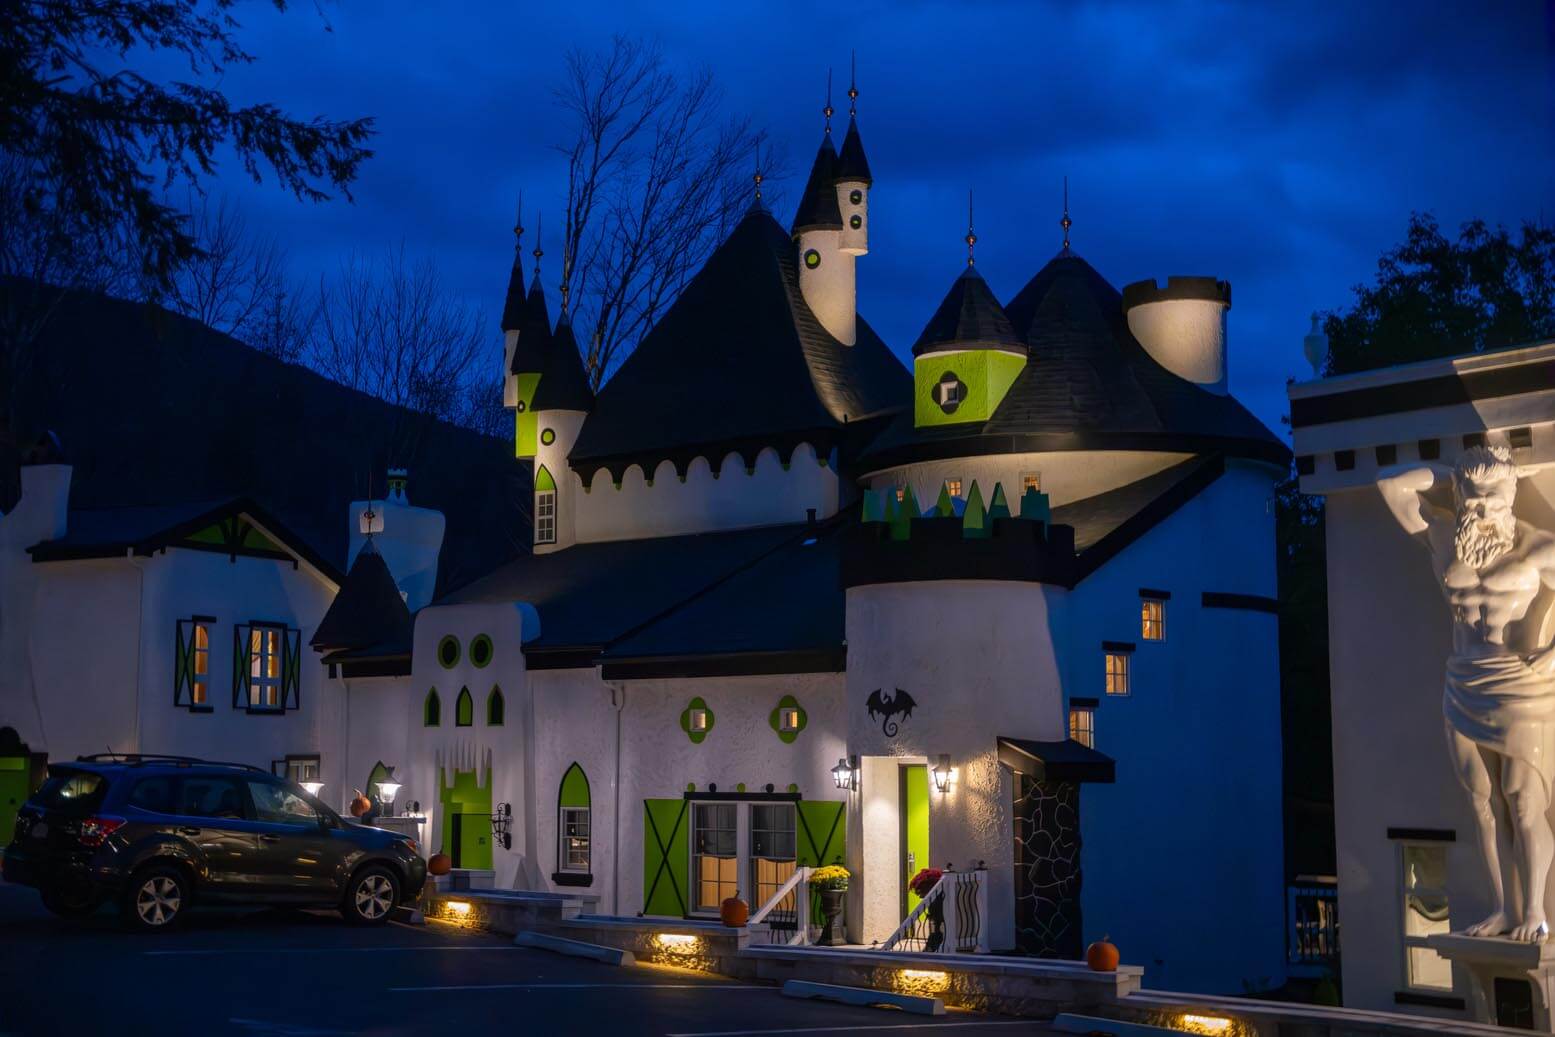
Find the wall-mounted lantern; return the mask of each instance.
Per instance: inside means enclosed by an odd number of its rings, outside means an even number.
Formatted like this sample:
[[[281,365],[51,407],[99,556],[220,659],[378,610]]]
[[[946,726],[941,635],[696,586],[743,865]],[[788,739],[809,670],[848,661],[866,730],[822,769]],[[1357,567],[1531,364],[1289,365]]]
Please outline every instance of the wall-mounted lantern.
[[[947,791],[952,778],[952,772],[949,755],[943,753],[938,755],[936,764],[931,773],[936,790],[942,794]]]
[[[835,767],[831,771],[836,787],[842,790],[851,790],[856,788],[859,770],[858,759],[855,755],[839,759]]]
[[[512,809],[509,803],[504,802],[497,805],[491,818],[494,841],[507,850],[511,850],[512,842],[511,830],[512,818]]]

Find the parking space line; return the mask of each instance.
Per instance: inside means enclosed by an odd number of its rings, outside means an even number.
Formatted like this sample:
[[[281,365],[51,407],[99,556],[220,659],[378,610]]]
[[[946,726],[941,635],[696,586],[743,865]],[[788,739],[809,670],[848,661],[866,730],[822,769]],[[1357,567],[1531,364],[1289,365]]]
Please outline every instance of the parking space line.
[[[270,947],[155,950],[141,952],[144,956],[215,955],[254,954],[273,955],[279,953],[288,955],[297,954],[329,954],[407,952],[428,953],[463,952],[517,952],[526,949],[504,945],[476,946],[406,945],[385,947],[293,948],[275,949]]]
[[[972,1021],[961,1023],[948,1019],[941,1023],[880,1023],[876,1025],[868,1025],[806,1026],[793,1026],[783,1029],[700,1029],[673,1034],[667,1034],[663,1037],[756,1037],[761,1034],[850,1034],[868,1029],[965,1029],[971,1026],[1041,1026],[1040,1021],[1033,1018],[1022,1020]]]
[[[671,984],[667,983],[509,983],[395,987],[388,988],[390,992],[428,992],[451,991],[582,989],[670,990],[691,989],[704,991],[767,990],[775,992],[778,988],[759,984],[729,984],[708,982]]]

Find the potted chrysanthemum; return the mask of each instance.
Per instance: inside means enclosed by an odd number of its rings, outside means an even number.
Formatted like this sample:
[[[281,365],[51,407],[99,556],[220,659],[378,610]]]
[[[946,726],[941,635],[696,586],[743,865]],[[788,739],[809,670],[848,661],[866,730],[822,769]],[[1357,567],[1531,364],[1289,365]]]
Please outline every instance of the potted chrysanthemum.
[[[818,945],[831,946],[842,944],[845,940],[839,937],[836,922],[843,912],[844,898],[851,875],[846,868],[840,865],[831,865],[818,868],[810,874],[809,889],[819,895],[823,925],[818,941]]]
[[[942,947],[944,940],[943,895],[929,902],[925,912],[929,923],[929,931],[926,937],[924,951],[933,953]],[[943,877],[942,869],[927,867],[920,870],[909,882],[909,887],[915,896],[921,899],[926,898]]]

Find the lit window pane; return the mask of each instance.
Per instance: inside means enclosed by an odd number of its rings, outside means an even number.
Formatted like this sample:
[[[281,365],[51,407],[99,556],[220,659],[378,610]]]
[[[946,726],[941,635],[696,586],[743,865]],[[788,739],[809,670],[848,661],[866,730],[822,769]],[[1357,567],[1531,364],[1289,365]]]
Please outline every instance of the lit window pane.
[[[1141,599],[1141,636],[1147,640],[1164,640],[1164,619],[1165,601],[1150,599]]]
[[[1436,846],[1406,845],[1403,849],[1405,884],[1406,890],[1440,890],[1446,887],[1446,848]]]
[[[1094,712],[1088,709],[1071,709],[1069,716],[1069,724],[1070,738],[1087,747],[1094,748]]]

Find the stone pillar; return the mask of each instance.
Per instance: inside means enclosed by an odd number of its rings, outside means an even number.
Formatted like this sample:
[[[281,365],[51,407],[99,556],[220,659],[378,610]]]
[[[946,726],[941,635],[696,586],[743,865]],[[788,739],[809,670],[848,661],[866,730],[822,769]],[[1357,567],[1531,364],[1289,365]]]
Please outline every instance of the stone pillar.
[[[1551,1004],[1555,997],[1555,943],[1521,943],[1502,938],[1473,937],[1456,934],[1428,936],[1426,944],[1444,957],[1463,967],[1472,977],[1472,1010],[1477,1021],[1505,1027],[1552,1033]]]

